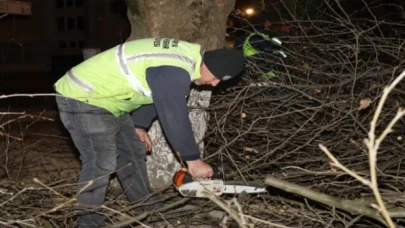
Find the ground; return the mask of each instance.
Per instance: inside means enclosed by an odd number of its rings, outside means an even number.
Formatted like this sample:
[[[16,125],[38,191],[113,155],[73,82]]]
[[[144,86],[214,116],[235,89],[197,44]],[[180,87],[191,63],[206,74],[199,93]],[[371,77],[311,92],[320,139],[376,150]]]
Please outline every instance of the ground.
[[[70,204],[65,204],[75,195],[75,186],[80,168],[78,153],[58,117],[58,113],[54,110],[36,111],[28,111],[23,114],[8,115],[4,114],[2,119],[3,133],[0,146],[2,151],[1,158],[3,168],[0,173],[0,209],[0,223],[9,221],[9,219],[22,220],[28,219],[32,216],[37,216],[36,227],[74,227],[74,221]],[[152,227],[217,227],[224,215],[224,212],[212,210],[202,213],[197,205],[186,205],[172,211],[162,221],[162,214],[149,217],[143,222]],[[115,188],[111,187],[107,197],[106,206],[122,211],[122,206],[126,207],[128,203],[120,190]],[[169,189],[172,198],[177,198],[178,194]],[[114,213],[110,215],[115,221],[120,221]],[[41,217],[37,214],[41,212],[45,214]],[[56,211],[51,213],[52,208]],[[183,216],[188,214],[193,216]],[[128,217],[123,216],[123,220]],[[203,221],[204,225],[198,221]]]
[[[27,111],[27,115],[3,115],[3,122],[8,120],[13,122],[4,126],[4,130],[7,135],[4,135],[1,144],[4,151],[3,158],[8,155],[9,162],[4,171],[8,170],[11,179],[28,183],[32,182],[32,178],[37,178],[46,182],[58,180],[66,178],[71,178],[78,174],[79,163],[77,154],[68,135],[62,125],[55,110],[41,112],[35,111]],[[13,121],[18,116],[23,118],[19,120]],[[3,177],[8,176],[2,173]],[[14,168],[18,167],[18,171]]]

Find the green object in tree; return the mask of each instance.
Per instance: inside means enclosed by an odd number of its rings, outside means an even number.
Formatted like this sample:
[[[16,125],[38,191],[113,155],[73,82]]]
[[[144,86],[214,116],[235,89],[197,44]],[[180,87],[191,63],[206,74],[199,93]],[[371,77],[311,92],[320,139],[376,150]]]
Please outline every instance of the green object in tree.
[[[272,78],[277,76],[276,75],[273,71],[272,71],[270,71],[265,74],[265,75]]]

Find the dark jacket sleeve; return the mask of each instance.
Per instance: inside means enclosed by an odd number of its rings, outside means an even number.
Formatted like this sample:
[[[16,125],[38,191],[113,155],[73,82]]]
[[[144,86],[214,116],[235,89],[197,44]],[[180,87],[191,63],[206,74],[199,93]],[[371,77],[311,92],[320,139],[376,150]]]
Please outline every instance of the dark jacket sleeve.
[[[157,114],[163,130],[168,141],[175,151],[180,153],[181,158],[186,161],[200,159],[200,153],[194,137],[189,116],[189,111],[187,107],[187,103],[186,96],[190,89],[191,78],[188,72],[178,67],[170,66],[159,66],[146,69],[146,76],[147,82],[152,92],[152,96]]]
[[[154,120],[157,115],[155,108],[156,107],[152,104],[150,105],[146,105],[142,106],[131,113],[132,119],[134,123],[135,128],[139,128],[147,130],[150,126],[153,120]]]

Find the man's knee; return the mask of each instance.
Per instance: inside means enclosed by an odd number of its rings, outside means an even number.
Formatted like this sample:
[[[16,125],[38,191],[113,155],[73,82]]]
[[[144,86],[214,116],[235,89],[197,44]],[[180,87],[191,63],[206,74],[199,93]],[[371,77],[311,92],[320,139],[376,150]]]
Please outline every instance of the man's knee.
[[[117,157],[115,156],[109,156],[104,158],[102,157],[98,158],[96,163],[96,167],[97,165],[99,170],[100,168],[101,172],[102,173],[106,173],[104,174],[115,172],[117,168]]]

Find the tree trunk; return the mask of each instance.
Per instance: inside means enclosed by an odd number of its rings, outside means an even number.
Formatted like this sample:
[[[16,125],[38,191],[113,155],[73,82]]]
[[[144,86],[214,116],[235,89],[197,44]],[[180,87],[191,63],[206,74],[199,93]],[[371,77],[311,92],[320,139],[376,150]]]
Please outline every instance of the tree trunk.
[[[126,0],[128,7],[128,17],[131,24],[131,34],[128,40],[143,38],[160,37],[176,38],[178,39],[201,44],[206,49],[213,49],[225,46],[226,21],[235,3],[235,0],[190,0],[186,1],[176,0],[161,0],[157,1],[143,0]],[[164,137],[158,121],[154,122],[149,133],[153,141],[153,150],[151,156],[148,157],[148,172],[152,188],[157,189],[165,187],[171,184],[173,173],[180,168],[176,155],[169,147]],[[197,142],[201,142],[207,127],[208,114],[203,110],[209,106],[209,102],[211,95],[211,91],[198,91],[193,89],[190,94],[188,106],[193,108],[190,112],[190,119],[192,123],[195,138]],[[199,143],[200,150],[203,151],[203,143]]]

